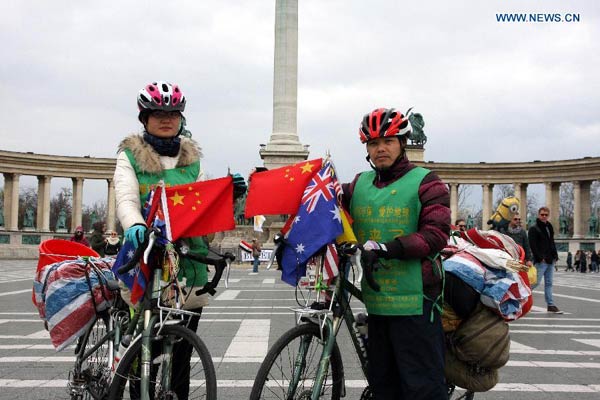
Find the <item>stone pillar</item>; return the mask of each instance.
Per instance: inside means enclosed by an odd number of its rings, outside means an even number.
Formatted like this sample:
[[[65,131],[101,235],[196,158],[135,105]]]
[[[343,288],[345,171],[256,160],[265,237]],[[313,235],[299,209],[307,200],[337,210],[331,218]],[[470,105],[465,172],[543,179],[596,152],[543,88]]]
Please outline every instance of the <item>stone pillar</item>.
[[[107,230],[111,230],[111,231],[115,230],[116,226],[116,201],[114,183],[113,179],[107,179],[108,186],[107,207],[107,220],[106,222],[107,226]]]
[[[488,225],[487,222],[493,213],[492,206],[493,208],[493,190],[494,184],[482,184],[483,193],[482,206],[482,224],[481,229],[488,229]]]
[[[8,230],[17,231],[18,229],[19,194],[19,181],[20,175],[12,173],[4,173],[4,204],[3,209],[5,222],[5,228]]]
[[[265,166],[270,169],[306,160],[309,153],[306,147],[300,143],[297,132],[297,79],[298,57],[298,0],[276,0],[274,67],[273,107],[273,131],[267,145],[262,147],[259,152]]]
[[[451,219],[451,223],[454,224],[454,223],[458,217],[458,205],[459,201],[458,196],[458,190],[459,184],[455,183],[451,183],[450,185],[449,183],[450,189],[450,199]]]
[[[71,232],[73,232],[77,226],[82,225],[82,204],[83,190],[83,186],[84,178],[72,178],[73,186],[72,220],[71,223]]]
[[[590,191],[591,181],[573,181],[574,195],[574,205],[573,228],[573,238],[582,238],[586,236],[589,228],[588,220],[591,214],[591,206]]]
[[[559,194],[560,188],[560,182],[545,182],[545,205],[550,208],[549,222],[553,225],[556,234],[558,234],[560,225],[559,226],[560,203],[560,198]]]
[[[38,176],[37,212],[37,216],[36,227],[38,231],[46,232],[50,231],[49,223],[50,219],[50,200],[51,176]]]
[[[528,208],[527,207],[527,192],[528,184],[518,183],[513,184],[515,196],[519,201],[520,205],[519,204],[520,212],[519,210],[522,220],[522,226],[525,227],[528,216],[527,213]]]

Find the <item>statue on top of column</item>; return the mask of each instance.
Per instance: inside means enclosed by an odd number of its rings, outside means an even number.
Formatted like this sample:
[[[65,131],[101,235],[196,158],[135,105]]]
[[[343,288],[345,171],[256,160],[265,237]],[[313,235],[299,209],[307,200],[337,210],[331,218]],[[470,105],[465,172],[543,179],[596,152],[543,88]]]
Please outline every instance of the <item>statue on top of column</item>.
[[[406,112],[406,114],[412,127],[412,132],[409,137],[412,144],[419,145],[423,145],[426,143],[427,139],[423,129],[425,124],[422,114],[418,113],[411,113],[412,107]]]

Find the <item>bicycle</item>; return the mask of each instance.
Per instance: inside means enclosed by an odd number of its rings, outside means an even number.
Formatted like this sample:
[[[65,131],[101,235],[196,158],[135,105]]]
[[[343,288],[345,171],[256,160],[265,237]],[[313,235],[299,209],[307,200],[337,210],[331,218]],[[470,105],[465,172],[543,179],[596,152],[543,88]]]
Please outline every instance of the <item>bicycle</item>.
[[[199,318],[199,313],[181,309],[182,292],[177,293],[175,304],[165,304],[165,301],[174,301],[171,297],[165,298],[166,290],[176,288],[176,273],[168,274],[162,265],[154,265],[150,281],[147,285],[145,295],[132,314],[125,308],[116,306],[99,315],[94,323],[80,339],[76,348],[76,361],[69,381],[70,399],[116,399],[129,398],[152,399],[177,399],[190,398],[217,399],[216,375],[210,354],[205,344],[188,326],[191,318]],[[185,248],[167,245],[168,257],[185,257],[216,267],[211,281],[197,291],[196,295],[207,293],[214,294],[223,273],[235,258],[231,253],[220,254],[212,252],[215,258],[188,253]],[[160,235],[157,229],[149,229],[143,244],[139,246],[131,260],[118,271],[123,274],[132,269],[142,257],[147,262],[151,253],[155,254],[157,239]],[[180,369],[174,368],[173,359],[184,365]],[[190,384],[182,382],[188,374]]]
[[[374,280],[371,268],[363,269],[361,263],[361,251],[357,245],[344,244],[337,246],[340,262],[340,270],[332,285],[323,285],[318,277],[300,281],[299,286],[305,286],[309,294],[304,300],[304,305],[292,309],[296,315],[296,326],[284,333],[272,346],[257,373],[249,400],[269,399],[304,400],[313,400],[325,398],[338,399],[346,396],[344,368],[341,354],[336,338],[344,321],[348,329],[354,351],[357,356],[365,382],[367,382],[368,359],[365,340],[363,315],[354,316],[350,304],[352,296],[362,302],[362,293],[347,276],[354,267],[358,268],[358,283],[362,278],[362,272],[367,282],[375,291],[380,287]],[[448,396],[457,395],[456,399],[473,400],[473,392],[457,393],[453,385],[448,385]],[[360,399],[365,400],[374,398],[367,383],[361,394]],[[283,238],[279,237],[274,240],[281,243]],[[349,264],[353,268],[344,269]],[[319,268],[323,268],[322,260]],[[314,301],[311,293],[315,293]]]

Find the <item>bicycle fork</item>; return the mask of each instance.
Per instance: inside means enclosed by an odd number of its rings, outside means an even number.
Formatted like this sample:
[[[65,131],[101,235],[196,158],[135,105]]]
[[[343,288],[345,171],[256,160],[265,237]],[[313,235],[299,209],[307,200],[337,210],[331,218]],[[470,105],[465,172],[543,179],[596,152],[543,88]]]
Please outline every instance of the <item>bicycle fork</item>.
[[[333,326],[331,320],[327,318],[325,321],[325,326],[323,330],[325,341],[319,364],[313,385],[310,399],[315,400],[319,398],[323,389],[324,382],[329,368],[331,352],[335,343],[335,336],[333,333]],[[293,399],[306,367],[306,359],[310,345],[313,339],[312,335],[306,335],[301,338],[301,342],[295,360],[294,369],[286,397],[288,399]]]

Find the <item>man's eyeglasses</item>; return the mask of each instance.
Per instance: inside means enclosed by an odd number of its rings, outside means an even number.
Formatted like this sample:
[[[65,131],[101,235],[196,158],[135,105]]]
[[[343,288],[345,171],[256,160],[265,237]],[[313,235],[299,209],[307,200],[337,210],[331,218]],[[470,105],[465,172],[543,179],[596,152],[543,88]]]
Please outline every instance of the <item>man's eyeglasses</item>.
[[[514,218],[513,221],[521,221],[521,218]]]
[[[458,227],[461,228],[466,228],[466,225],[462,224],[459,224]]]
[[[161,119],[166,118],[173,119],[181,116],[181,115],[180,111],[168,111],[156,110],[158,111],[153,111],[150,115],[156,118]]]
[[[539,215],[543,217],[546,216],[546,217],[550,215],[547,213],[540,213]]]

